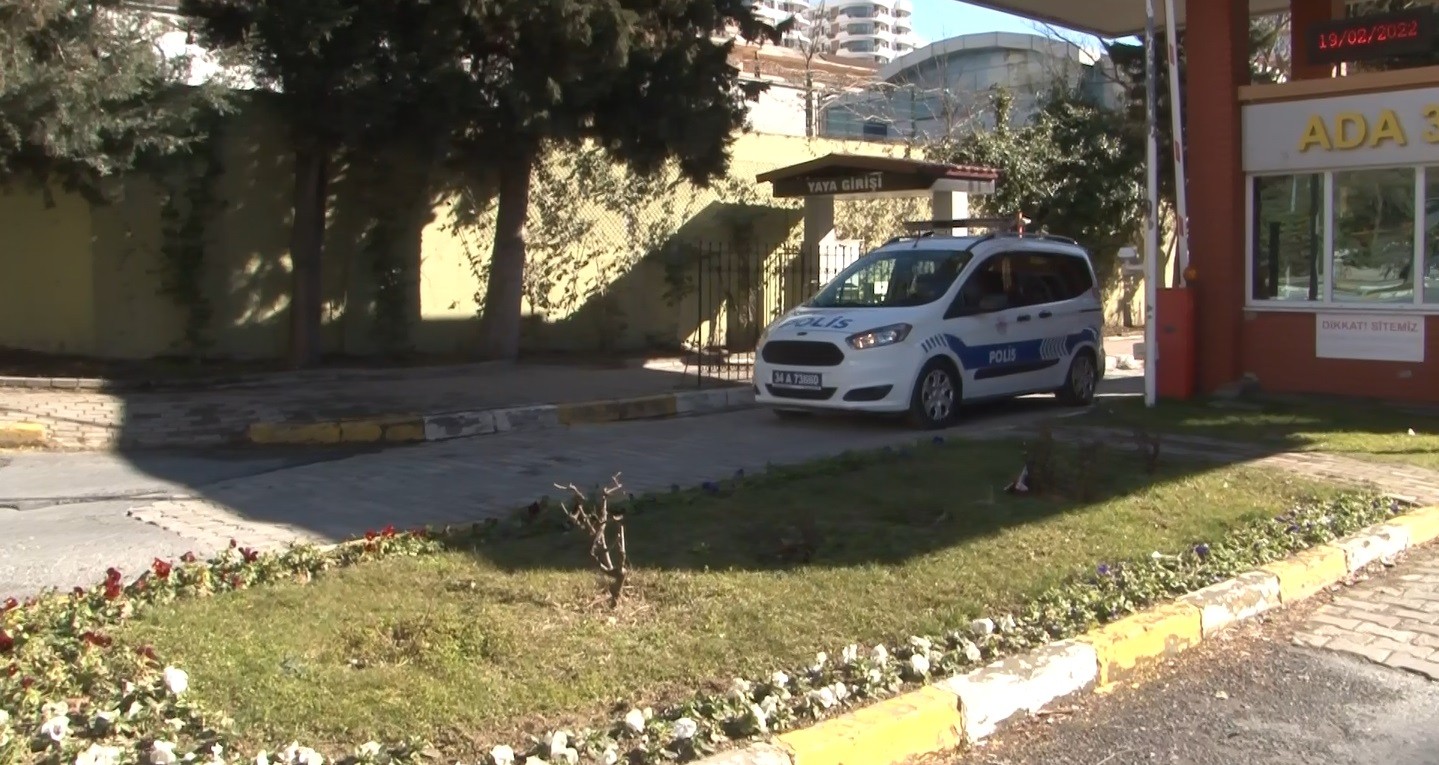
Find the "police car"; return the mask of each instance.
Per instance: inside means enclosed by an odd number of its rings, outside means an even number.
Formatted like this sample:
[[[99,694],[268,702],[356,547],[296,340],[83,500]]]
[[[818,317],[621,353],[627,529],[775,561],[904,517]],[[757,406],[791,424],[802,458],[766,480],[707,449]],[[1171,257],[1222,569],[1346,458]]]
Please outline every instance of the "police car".
[[[776,320],[762,334],[756,353],[754,386],[757,402],[785,415],[823,409],[875,413],[906,413],[919,428],[943,428],[955,422],[961,404],[1048,392],[1070,405],[1090,404],[1103,373],[1102,305],[1089,254],[1071,238],[1024,233],[1022,217],[1014,227],[1006,220],[974,219],[906,224],[915,234],[896,238],[854,262],[810,300]],[[934,229],[997,228],[979,236],[936,235]]]

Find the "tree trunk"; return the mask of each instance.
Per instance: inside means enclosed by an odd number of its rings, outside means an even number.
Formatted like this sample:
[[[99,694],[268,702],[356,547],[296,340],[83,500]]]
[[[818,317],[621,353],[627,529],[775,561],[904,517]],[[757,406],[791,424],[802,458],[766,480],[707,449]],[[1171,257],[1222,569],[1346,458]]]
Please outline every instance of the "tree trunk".
[[[480,354],[487,359],[513,360],[518,357],[523,301],[523,281],[526,258],[524,228],[528,210],[533,168],[537,153],[532,147],[511,152],[500,164],[496,230],[480,328]]]
[[[292,265],[290,365],[295,369],[319,365],[322,353],[322,338],[321,334],[323,295],[322,264],[326,217],[328,173],[328,155],[325,150],[316,148],[296,149],[294,161],[294,204],[290,248]]]

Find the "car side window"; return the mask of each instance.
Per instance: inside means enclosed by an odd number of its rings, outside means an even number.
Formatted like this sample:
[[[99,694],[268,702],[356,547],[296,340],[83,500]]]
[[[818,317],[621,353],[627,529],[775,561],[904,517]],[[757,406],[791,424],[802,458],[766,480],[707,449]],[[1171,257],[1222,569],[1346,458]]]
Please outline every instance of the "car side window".
[[[996,255],[981,263],[968,277],[956,296],[946,316],[970,315],[995,312],[1011,307],[1011,293],[1013,286],[1012,266],[1008,255]]]
[[[1015,258],[1015,280],[1016,286],[1014,298],[1015,306],[1034,306],[1067,301],[1080,296],[1092,286],[1086,265],[1074,256],[1041,252],[1018,253]]]

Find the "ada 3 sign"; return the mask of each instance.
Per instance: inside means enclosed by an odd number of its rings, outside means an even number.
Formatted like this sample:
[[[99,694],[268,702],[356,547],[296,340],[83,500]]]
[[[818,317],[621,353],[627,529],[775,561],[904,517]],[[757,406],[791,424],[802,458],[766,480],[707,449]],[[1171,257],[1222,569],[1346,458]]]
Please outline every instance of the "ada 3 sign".
[[[1322,358],[1423,363],[1425,356],[1425,317],[1399,314],[1321,314],[1316,314],[1316,357]]]

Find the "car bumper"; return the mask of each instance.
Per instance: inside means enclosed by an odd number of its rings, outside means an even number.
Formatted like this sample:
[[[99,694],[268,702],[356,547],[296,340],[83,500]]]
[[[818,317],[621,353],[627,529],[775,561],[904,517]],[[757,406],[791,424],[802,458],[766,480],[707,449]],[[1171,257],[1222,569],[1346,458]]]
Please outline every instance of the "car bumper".
[[[889,413],[907,411],[910,406],[913,385],[920,361],[918,348],[902,345],[897,347],[881,348],[847,352],[845,361],[838,366],[810,367],[773,364],[757,358],[754,370],[755,403],[778,408],[817,409],[862,412]],[[804,375],[820,375],[820,387],[794,387],[775,383],[775,372]]]

